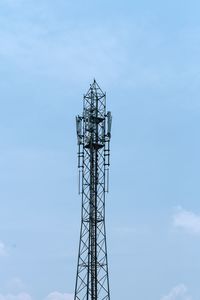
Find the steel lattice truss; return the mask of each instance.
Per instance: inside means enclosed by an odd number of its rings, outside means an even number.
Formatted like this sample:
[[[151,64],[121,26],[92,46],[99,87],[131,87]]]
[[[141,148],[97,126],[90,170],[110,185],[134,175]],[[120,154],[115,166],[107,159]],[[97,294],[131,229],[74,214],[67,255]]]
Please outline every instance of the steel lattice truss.
[[[110,150],[111,124],[111,113],[106,111],[106,97],[94,79],[94,81],[86,95],[84,96],[83,115],[76,118],[78,143],[79,148],[78,157],[80,174],[79,189],[82,196],[82,207],[81,226],[79,250],[76,282],[75,291],[75,300],[110,300],[108,269],[105,222],[105,194],[108,190],[108,174]]]

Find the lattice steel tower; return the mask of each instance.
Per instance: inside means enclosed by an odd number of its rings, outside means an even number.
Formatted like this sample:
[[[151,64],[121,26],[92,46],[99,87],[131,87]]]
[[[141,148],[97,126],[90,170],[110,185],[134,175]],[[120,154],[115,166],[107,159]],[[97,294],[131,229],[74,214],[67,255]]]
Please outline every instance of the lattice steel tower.
[[[77,273],[74,300],[110,300],[108,269],[106,240],[105,219],[105,195],[108,191],[109,177],[110,153],[111,124],[112,120],[111,113],[106,111],[106,95],[94,80],[83,100],[83,114],[76,117],[77,134],[78,142],[79,192],[82,196],[82,205],[81,226]]]

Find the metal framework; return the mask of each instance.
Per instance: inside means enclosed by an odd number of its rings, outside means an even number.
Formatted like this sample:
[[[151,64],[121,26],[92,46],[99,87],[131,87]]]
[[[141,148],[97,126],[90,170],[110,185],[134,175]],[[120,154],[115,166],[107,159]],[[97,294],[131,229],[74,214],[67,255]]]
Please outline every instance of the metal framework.
[[[111,113],[106,111],[106,95],[101,89],[94,79],[89,90],[83,99],[83,114],[76,117],[77,134],[78,142],[78,156],[79,178],[79,192],[82,196],[82,202],[81,225],[77,270],[74,300],[110,300],[106,239],[105,218],[105,193],[108,192],[109,178],[110,152],[111,124],[112,120]]]

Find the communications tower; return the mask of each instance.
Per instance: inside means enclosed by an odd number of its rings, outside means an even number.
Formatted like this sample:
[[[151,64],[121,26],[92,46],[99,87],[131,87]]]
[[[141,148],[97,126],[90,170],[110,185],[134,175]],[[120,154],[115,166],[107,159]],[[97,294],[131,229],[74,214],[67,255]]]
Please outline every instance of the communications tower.
[[[78,144],[79,189],[79,192],[82,196],[82,202],[81,225],[77,270],[74,300],[110,300],[108,268],[106,239],[105,218],[105,195],[108,191],[109,179],[110,151],[111,127],[112,118],[111,113],[106,111],[106,95],[101,89],[95,79],[83,99],[83,111],[82,115],[76,117],[76,124]]]

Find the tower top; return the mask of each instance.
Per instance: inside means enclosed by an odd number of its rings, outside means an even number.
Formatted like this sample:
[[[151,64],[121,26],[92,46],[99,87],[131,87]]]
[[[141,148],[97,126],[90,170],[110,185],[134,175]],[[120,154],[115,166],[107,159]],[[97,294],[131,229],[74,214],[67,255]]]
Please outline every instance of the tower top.
[[[94,79],[92,84],[90,84],[90,87],[88,91],[84,96],[84,98],[87,98],[93,96],[91,95],[98,97],[98,98],[102,98],[105,97],[106,93],[102,91],[102,90],[98,84],[95,78]]]

